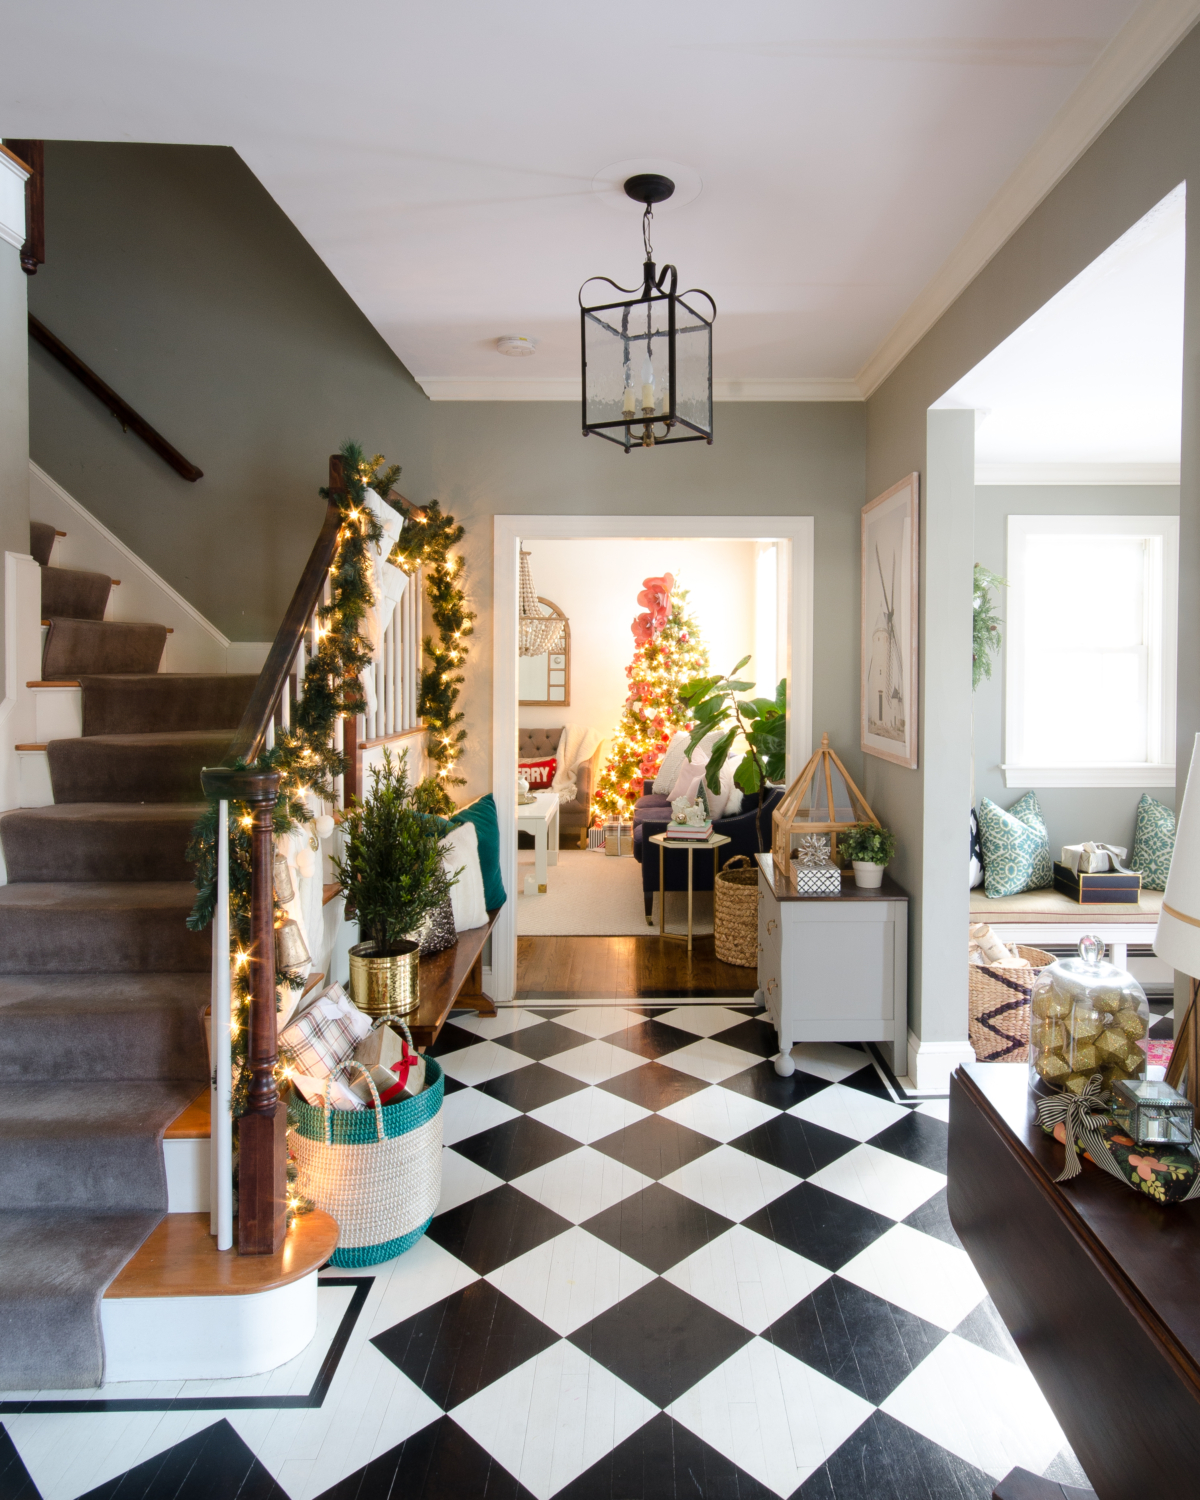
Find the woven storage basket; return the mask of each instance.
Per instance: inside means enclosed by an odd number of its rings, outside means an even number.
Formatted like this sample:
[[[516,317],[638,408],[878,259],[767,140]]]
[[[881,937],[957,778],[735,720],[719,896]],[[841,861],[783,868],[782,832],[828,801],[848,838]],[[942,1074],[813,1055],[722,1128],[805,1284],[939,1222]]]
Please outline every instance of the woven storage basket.
[[[1053,955],[1037,948],[1015,945],[1017,954],[1029,961],[1030,969],[1016,969],[969,964],[969,1039],[978,1061],[1028,1063],[1031,992],[1040,970],[1054,961]]]
[[[416,1097],[360,1111],[313,1107],[297,1096],[293,1107],[299,1122],[289,1132],[291,1152],[298,1166],[297,1190],[336,1220],[339,1228],[338,1245],[329,1263],[338,1267],[361,1267],[390,1259],[411,1247],[424,1233],[437,1207],[441,1188],[443,1074],[435,1059],[425,1058],[426,1088]]]
[[[747,856],[739,855],[730,859],[716,875],[714,887],[714,945],[717,958],[730,965],[756,968],[758,960],[758,910],[759,898],[757,870]]]

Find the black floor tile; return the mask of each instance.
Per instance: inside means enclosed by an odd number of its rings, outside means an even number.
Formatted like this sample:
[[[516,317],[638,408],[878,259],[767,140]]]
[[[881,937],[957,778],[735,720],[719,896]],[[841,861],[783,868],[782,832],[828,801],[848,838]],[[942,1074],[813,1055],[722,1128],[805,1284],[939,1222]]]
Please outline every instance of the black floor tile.
[[[657,1278],[569,1336],[572,1343],[661,1408],[678,1398],[751,1339],[749,1331],[661,1278]]]
[[[730,1143],[737,1148],[796,1176],[807,1178],[857,1147],[857,1141],[783,1112]]]
[[[453,1150],[506,1182],[532,1171],[568,1153],[580,1149],[578,1141],[538,1121],[523,1115],[455,1143]]]
[[[576,1092],[585,1087],[583,1083],[539,1062],[535,1062],[477,1086],[481,1091],[522,1112],[528,1112]]]
[[[428,1049],[430,1055],[436,1058],[470,1046],[479,1044],[482,1038],[476,1034],[458,1026],[452,1021],[447,1021],[432,1047]]]
[[[948,1135],[948,1126],[940,1120],[914,1110],[908,1112],[905,1117],[871,1138],[871,1145],[943,1174],[947,1173],[946,1158]]]
[[[442,1409],[448,1411],[558,1341],[555,1332],[484,1280],[479,1280],[372,1338],[371,1343]]]
[[[317,1500],[534,1500],[529,1492],[449,1417],[442,1417],[325,1491]],[[213,1491],[208,1500],[226,1500]]]
[[[798,1490],[791,1500],[991,1500],[995,1481],[980,1470],[882,1412],[875,1411]]]
[[[941,1189],[911,1214],[903,1221],[907,1226],[937,1238],[957,1248],[963,1248],[949,1217],[945,1188]]]
[[[0,1495],[6,1500],[40,1500],[40,1495],[6,1429],[0,1424]]]
[[[81,1500],[214,1500],[218,1496],[236,1496],[238,1500],[288,1500],[286,1494],[227,1420],[221,1420],[88,1492]]]
[[[990,1298],[984,1298],[953,1331],[957,1335],[998,1356],[1017,1364],[1023,1363],[1018,1348]]]
[[[443,1083],[444,1097],[468,1087],[468,1086],[452,1078],[443,1072]]]
[[[836,1271],[894,1225],[894,1221],[811,1184],[805,1182],[776,1199],[744,1221],[745,1227],[758,1232],[830,1270]]]
[[[841,1080],[842,1084],[893,1102],[893,1097],[872,1063],[868,1060],[867,1065],[856,1072]]]
[[[602,1039],[651,1061],[690,1044],[696,1040],[695,1035],[652,1018],[607,1036]]]
[[[834,1275],[764,1332],[764,1338],[874,1405],[880,1405],[946,1336],[944,1331]]]
[[[1174,1022],[1173,1015],[1169,1014],[1152,1023],[1149,1032],[1149,1038],[1155,1040],[1174,1040]]]
[[[776,1073],[772,1062],[763,1061],[724,1081],[720,1086],[780,1109],[785,1110],[830,1086],[828,1081],[797,1069],[790,1077],[783,1078]]]
[[[657,1183],[624,1199],[585,1223],[583,1228],[660,1275],[731,1227],[732,1221]]]
[[[776,1495],[664,1413],[660,1413],[556,1495],[553,1500],[777,1500]]]
[[[655,1061],[652,1061],[598,1085],[609,1092],[638,1104],[647,1109],[658,1111],[710,1085],[705,1082]]]
[[[663,1177],[716,1148],[719,1142],[656,1114],[592,1143],[595,1149],[657,1181]]]
[[[770,1022],[750,1018],[717,1034],[718,1038],[722,1043],[745,1051],[759,1058],[773,1058],[779,1051],[777,1034]]]
[[[581,1042],[581,1034],[552,1020],[548,1020],[537,1025],[523,1028],[495,1038],[497,1042],[520,1054],[538,1061],[578,1047]]]
[[[568,1221],[506,1184],[434,1217],[427,1236],[482,1276],[570,1228]]]

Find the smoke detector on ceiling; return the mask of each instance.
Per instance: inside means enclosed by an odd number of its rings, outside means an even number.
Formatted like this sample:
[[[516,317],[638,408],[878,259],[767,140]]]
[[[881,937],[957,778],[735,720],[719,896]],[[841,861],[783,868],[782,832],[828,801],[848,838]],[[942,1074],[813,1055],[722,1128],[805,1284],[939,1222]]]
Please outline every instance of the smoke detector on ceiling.
[[[512,357],[523,357],[532,355],[536,352],[537,341],[531,337],[518,335],[501,336],[496,341],[497,352]]]

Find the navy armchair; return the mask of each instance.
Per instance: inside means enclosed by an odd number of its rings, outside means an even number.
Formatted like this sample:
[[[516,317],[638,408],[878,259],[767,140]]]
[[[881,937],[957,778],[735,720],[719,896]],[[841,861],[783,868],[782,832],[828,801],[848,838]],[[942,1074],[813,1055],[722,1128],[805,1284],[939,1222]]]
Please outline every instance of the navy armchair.
[[[641,864],[645,912],[648,924],[652,923],[654,894],[660,889],[659,847],[649,842],[650,836],[663,831],[671,817],[670,801],[666,796],[650,793],[639,798],[633,813],[633,854]],[[741,811],[735,815],[714,820],[713,831],[731,838],[730,844],[721,846],[718,852],[720,864],[737,855],[753,856],[760,850],[755,823],[759,815],[760,793],[745,796]],[[687,889],[687,855],[682,851],[663,850],[665,890],[682,891]],[[771,812],[783,794],[781,788],[768,788],[761,816],[764,849],[769,850],[771,837]],[[693,890],[713,889],[712,859],[693,857]]]

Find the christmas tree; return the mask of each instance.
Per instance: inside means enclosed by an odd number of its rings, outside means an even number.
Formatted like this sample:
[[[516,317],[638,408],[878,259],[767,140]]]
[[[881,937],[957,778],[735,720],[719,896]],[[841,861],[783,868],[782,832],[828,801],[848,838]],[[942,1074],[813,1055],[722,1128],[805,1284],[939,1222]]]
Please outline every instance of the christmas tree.
[[[631,626],[637,648],[626,673],[631,688],[622,715],[610,738],[610,756],[599,779],[594,801],[598,822],[614,819],[630,820],[636,800],[641,796],[643,779],[654,778],[673,733],[692,724],[689,709],[680,701],[679,688],[692,679],[709,673],[709,659],[694,618],[686,612],[687,592],[676,588],[670,573],[645,580],[637,602],[645,608]]]

